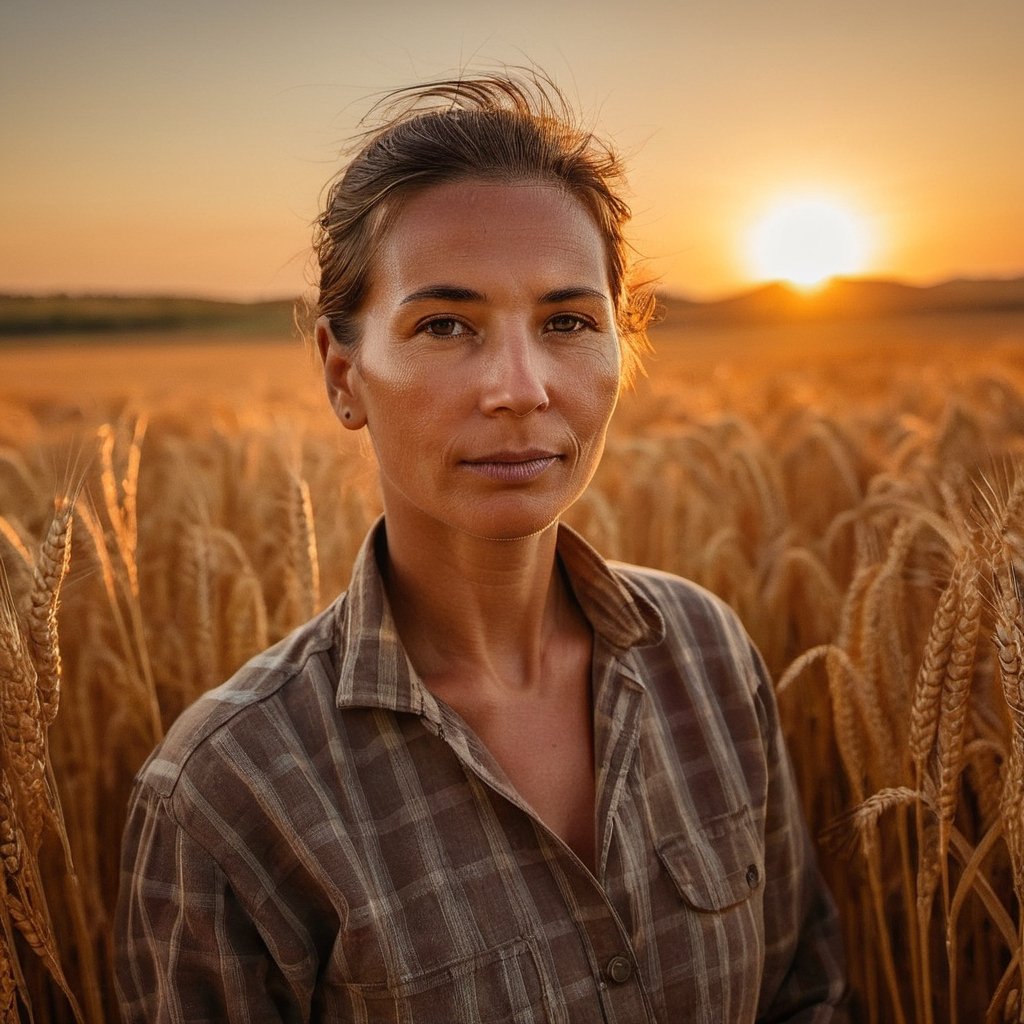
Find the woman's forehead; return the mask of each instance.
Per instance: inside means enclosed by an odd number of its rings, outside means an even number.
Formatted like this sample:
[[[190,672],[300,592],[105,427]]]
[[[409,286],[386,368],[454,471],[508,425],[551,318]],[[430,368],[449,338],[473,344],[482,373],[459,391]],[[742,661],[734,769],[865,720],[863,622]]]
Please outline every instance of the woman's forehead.
[[[434,185],[406,199],[393,217],[379,248],[373,292],[380,286],[387,292],[419,289],[434,279],[463,282],[516,279],[554,287],[568,283],[609,293],[605,240],[586,206],[560,186],[537,182],[495,182],[471,180]]]

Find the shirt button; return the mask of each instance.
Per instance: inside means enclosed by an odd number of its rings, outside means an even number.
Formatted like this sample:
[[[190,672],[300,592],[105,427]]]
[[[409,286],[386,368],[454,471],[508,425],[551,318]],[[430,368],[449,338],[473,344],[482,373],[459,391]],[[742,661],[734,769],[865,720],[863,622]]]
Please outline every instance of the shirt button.
[[[617,984],[622,984],[629,980],[632,974],[633,968],[630,960],[623,956],[619,955],[610,959],[605,969],[606,976],[613,982]]]
[[[755,888],[759,881],[759,872],[757,866],[753,864],[748,866],[746,873],[746,880],[750,888]]]

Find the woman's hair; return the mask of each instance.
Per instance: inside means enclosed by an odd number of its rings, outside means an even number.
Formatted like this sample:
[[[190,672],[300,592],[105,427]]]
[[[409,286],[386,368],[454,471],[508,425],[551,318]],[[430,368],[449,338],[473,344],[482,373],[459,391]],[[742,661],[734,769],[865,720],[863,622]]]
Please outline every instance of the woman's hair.
[[[654,309],[653,287],[635,280],[623,231],[631,213],[621,194],[624,186],[621,162],[610,145],[579,125],[562,93],[549,79],[533,71],[443,81],[402,89],[388,95],[371,110],[380,121],[357,138],[359,148],[327,188],[324,211],[315,223],[314,250],[319,269],[319,291],[314,315],[327,317],[336,340],[346,345],[358,342],[356,317],[367,294],[379,245],[405,200],[433,185],[468,179],[502,182],[552,182],[583,203],[594,219],[604,240],[617,326],[622,345],[623,377],[631,379],[648,344],[646,330]]]

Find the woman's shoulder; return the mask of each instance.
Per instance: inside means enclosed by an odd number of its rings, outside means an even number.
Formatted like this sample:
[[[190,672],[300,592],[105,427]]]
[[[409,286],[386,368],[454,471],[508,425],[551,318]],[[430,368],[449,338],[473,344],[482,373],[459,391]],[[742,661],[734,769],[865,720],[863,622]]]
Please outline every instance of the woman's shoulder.
[[[659,569],[609,560],[608,565],[612,572],[630,589],[641,594],[657,608],[668,626],[681,621],[702,622],[732,635],[747,635],[736,612],[724,599],[693,580]]]
[[[171,796],[185,772],[198,777],[218,770],[223,760],[219,745],[245,745],[239,737],[256,736],[270,724],[287,726],[295,699],[306,705],[332,699],[336,677],[339,608],[344,599],[344,594],[322,612],[244,664],[223,684],[202,694],[177,717],[137,775],[136,782],[162,796]]]

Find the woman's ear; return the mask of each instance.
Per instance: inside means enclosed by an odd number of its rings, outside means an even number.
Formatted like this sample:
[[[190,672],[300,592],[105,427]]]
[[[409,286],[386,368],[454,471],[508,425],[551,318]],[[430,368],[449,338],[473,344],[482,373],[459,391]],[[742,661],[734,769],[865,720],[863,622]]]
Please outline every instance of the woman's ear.
[[[315,323],[315,340],[323,363],[326,388],[329,400],[337,416],[345,427],[354,430],[359,429],[366,424],[365,410],[359,397],[358,372],[354,362],[354,347],[340,344],[335,338],[327,316],[320,316]]]

